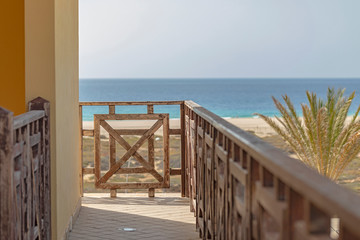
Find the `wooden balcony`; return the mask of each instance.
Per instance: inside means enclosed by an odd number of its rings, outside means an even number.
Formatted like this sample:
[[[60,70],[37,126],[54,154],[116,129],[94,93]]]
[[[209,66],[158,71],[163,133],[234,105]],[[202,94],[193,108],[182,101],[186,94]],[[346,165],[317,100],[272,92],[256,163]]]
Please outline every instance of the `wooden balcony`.
[[[100,122],[109,119],[128,119],[135,116],[123,115],[119,112],[115,113],[115,106],[140,105],[147,107],[147,113],[142,114],[142,119],[151,119],[156,105],[178,105],[180,113],[180,128],[172,128],[165,124],[163,130],[164,147],[168,148],[168,136],[172,134],[181,136],[181,169],[170,169],[166,161],[168,150],[164,148],[164,167],[163,176],[157,185],[138,184],[132,185],[125,184],[101,185],[106,182],[101,180],[102,172],[96,167],[83,169],[83,174],[92,174],[98,172],[94,182],[98,187],[109,189],[114,198],[118,189],[137,188],[148,189],[148,198],[140,201],[156,203],[154,199],[154,188],[168,188],[168,182],[163,182],[163,178],[181,174],[181,196],[189,199],[189,210],[194,213],[194,222],[200,238],[207,239],[360,239],[360,197],[354,193],[321,176],[298,161],[287,156],[283,152],[228,122],[220,117],[191,101],[182,101],[168,102],[80,102],[80,115],[84,106],[108,106],[110,118],[103,118]],[[138,148],[121,143],[118,135],[134,134],[145,135],[147,129],[115,129],[109,134],[110,148],[110,166],[116,166],[112,174],[149,172],[154,170],[153,149],[153,131],[143,138],[143,142],[148,141],[149,155],[142,167],[131,170],[122,166],[126,159],[116,161],[114,146],[116,141],[129,151],[128,155],[135,155]],[[99,137],[100,133],[96,129],[81,129],[82,135]],[[131,200],[125,195],[120,195],[120,199],[124,198],[137,202],[136,198]],[[156,208],[166,210],[166,206],[157,205]],[[176,233],[166,237],[177,237]],[[155,232],[160,230],[154,226]],[[121,214],[127,214],[125,209]],[[117,200],[113,200],[115,205]]]

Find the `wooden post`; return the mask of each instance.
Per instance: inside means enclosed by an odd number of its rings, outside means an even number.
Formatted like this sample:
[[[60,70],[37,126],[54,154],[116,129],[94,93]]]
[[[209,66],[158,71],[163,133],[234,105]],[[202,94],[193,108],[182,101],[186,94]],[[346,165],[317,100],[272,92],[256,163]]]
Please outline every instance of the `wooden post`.
[[[14,232],[16,223],[14,221],[14,211],[13,213],[14,206],[12,205],[14,202],[13,195],[14,197],[13,184],[13,169],[14,171],[12,153],[13,155],[13,113],[5,109],[0,107],[0,171],[0,191],[1,195],[0,200],[0,239],[14,239]]]
[[[45,230],[44,235],[41,239],[51,239],[51,168],[50,145],[50,102],[40,97],[39,97],[29,102],[29,111],[36,110],[44,110],[45,114],[44,121],[45,121],[44,126],[45,147],[44,158],[44,176],[45,180],[44,187],[44,218],[43,227]]]
[[[83,187],[84,183],[83,178],[83,121],[82,117],[83,113],[82,110],[82,105],[80,105],[79,108],[79,119],[80,137],[80,167],[81,171],[80,176],[80,189],[81,197],[83,197]]]
[[[186,187],[185,184],[185,170],[186,172],[185,165],[185,142],[185,106],[184,101],[180,106],[180,115],[181,133],[181,196],[184,197],[185,197],[185,191]]]
[[[110,154],[109,156],[110,160],[110,169],[116,162],[116,143],[114,137],[109,134],[109,138]],[[110,192],[110,197],[112,198],[116,198],[117,196],[117,190],[115,189],[111,189]],[[109,114],[115,114],[115,105],[109,105]]]
[[[152,135],[148,140],[148,160],[151,166],[154,167],[154,135]],[[153,188],[149,188],[148,191],[148,197],[155,197],[155,189]],[[147,113],[149,114],[153,114],[154,112],[154,110],[153,105],[148,105],[147,108]]]

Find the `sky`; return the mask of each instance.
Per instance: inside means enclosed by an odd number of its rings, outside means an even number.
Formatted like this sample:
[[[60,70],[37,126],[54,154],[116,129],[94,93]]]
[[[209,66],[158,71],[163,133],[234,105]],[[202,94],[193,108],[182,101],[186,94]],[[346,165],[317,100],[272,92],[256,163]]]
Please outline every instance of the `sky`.
[[[79,0],[79,18],[80,78],[302,78],[306,77],[319,78],[360,78],[360,0],[185,0]]]

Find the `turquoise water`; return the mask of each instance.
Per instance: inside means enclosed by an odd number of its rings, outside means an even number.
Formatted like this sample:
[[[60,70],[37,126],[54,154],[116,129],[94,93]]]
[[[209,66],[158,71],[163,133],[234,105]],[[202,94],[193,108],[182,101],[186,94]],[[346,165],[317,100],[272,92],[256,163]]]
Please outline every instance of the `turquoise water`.
[[[257,112],[270,116],[276,115],[277,111],[272,101],[271,96],[280,99],[282,95],[287,94],[300,112],[300,104],[307,102],[305,91],[307,90],[315,92],[320,96],[326,98],[327,87],[343,88],[347,88],[346,95],[349,95],[354,90],[359,96],[355,97],[350,113],[353,113],[360,102],[360,79],[80,79],[80,101],[156,101],[179,100],[192,100],[222,117],[253,117],[253,113]],[[108,113],[108,107],[83,107],[83,119],[87,121],[93,120],[93,113]],[[179,107],[175,106],[155,106],[154,111],[159,113],[164,112],[169,112],[171,118],[179,118]],[[128,107],[120,106],[116,108],[116,113],[146,113],[146,106],[134,106]]]

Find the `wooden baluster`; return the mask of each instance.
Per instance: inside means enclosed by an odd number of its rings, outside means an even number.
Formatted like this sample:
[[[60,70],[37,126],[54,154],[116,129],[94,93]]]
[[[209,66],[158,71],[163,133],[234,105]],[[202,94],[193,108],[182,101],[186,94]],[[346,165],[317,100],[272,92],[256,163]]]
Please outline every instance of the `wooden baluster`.
[[[114,137],[109,134],[109,149],[110,147],[109,159],[110,169],[116,162],[116,143]],[[110,197],[112,198],[116,198],[117,196],[117,190],[115,189],[111,189],[110,192]],[[115,115],[115,105],[109,105],[109,114]]]
[[[154,167],[154,135],[152,135],[148,140],[148,160],[151,166]],[[148,191],[148,197],[155,197],[155,189],[153,188],[149,188]],[[153,105],[147,105],[147,112],[148,114],[152,114],[154,113],[154,109]]]

